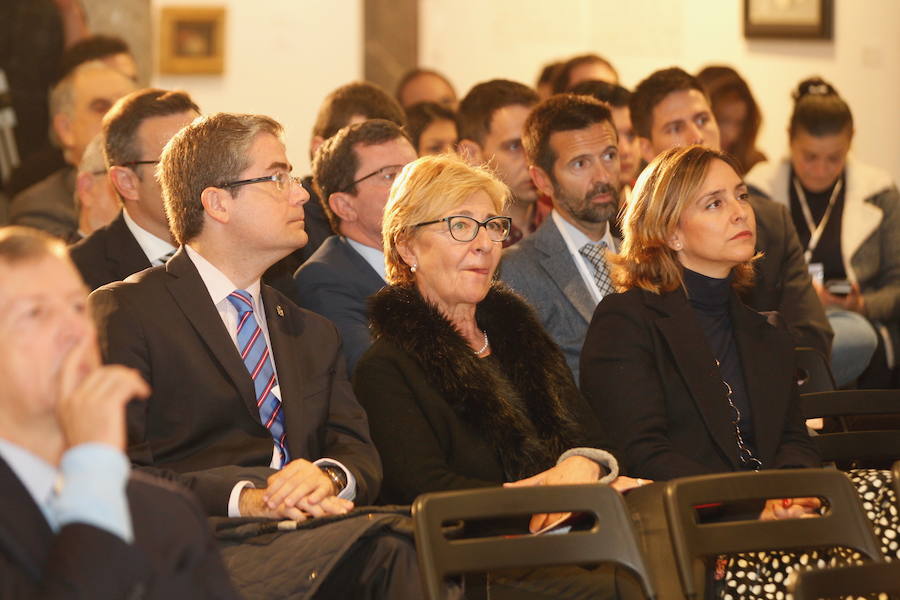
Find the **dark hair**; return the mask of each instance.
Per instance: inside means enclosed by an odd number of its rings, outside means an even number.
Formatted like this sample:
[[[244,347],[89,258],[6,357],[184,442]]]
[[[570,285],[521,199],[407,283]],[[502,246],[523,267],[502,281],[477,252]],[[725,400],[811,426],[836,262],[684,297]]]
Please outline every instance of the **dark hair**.
[[[541,168],[554,182],[553,166],[557,158],[549,143],[552,134],[558,132],[584,129],[596,123],[608,122],[615,132],[610,109],[607,105],[589,96],[570,94],[557,94],[545,100],[536,106],[527,119],[524,128],[523,143],[529,162]]]
[[[555,70],[553,82],[553,93],[561,93],[566,91],[570,86],[570,80],[572,72],[579,67],[594,63],[602,64],[608,68],[616,75],[618,81],[618,73],[614,66],[606,59],[596,54],[583,54],[571,58],[564,62]]]
[[[381,144],[400,138],[409,139],[406,133],[394,122],[382,119],[373,119],[360,123],[353,124],[343,128],[323,143],[316,152],[312,165],[315,188],[334,231],[338,231],[341,219],[330,209],[329,198],[332,194],[340,191],[355,195],[358,191],[353,183],[359,164],[359,158],[356,151],[356,145],[369,146]]]
[[[337,88],[327,96],[319,110],[313,130],[313,135],[326,139],[330,138],[339,130],[349,124],[352,118],[357,115],[367,119],[384,119],[393,122],[402,127],[406,124],[405,114],[399,103],[380,87],[368,82],[354,82]]]
[[[616,108],[628,107],[629,101],[632,95],[630,91],[620,85],[597,80],[589,80],[578,83],[567,92],[578,95],[587,95]]]
[[[496,111],[507,106],[518,105],[530,107],[538,103],[539,99],[535,91],[522,83],[501,79],[495,79],[475,85],[460,102],[458,114],[459,138],[475,141],[481,146],[484,142],[485,137],[489,134],[492,118]]]
[[[545,84],[549,84],[552,85],[557,70],[563,65],[563,61],[554,61],[543,66],[537,79],[535,87],[538,87]]]
[[[407,124],[406,130],[414,147],[418,152],[420,140],[423,132],[433,123],[437,121],[446,120],[453,122],[456,126],[457,120],[456,113],[449,109],[435,102],[421,102],[406,108]]]
[[[818,76],[801,81],[793,95],[795,105],[790,120],[789,133],[792,140],[799,128],[816,137],[836,134],[844,131],[849,127],[852,133],[853,127],[853,118],[849,107],[840,96],[833,86]]]
[[[120,54],[132,55],[128,44],[122,39],[118,37],[98,34],[84,38],[75,43],[64,51],[60,60],[56,81],[62,80],[80,65],[93,60],[99,60]]]
[[[103,118],[104,153],[107,167],[126,164],[133,161],[154,160],[158,157],[144,157],[137,141],[137,131],[145,120],[156,117],[163,117],[175,114],[192,111],[199,113],[199,108],[185,92],[156,89],[143,89],[131,93],[118,100]]]
[[[722,149],[736,157],[745,172],[758,162],[765,160],[765,156],[756,148],[756,140],[762,120],[761,112],[746,82],[733,68],[726,66],[707,66],[697,74],[697,78],[703,86],[709,99],[717,121],[721,121],[719,110],[723,104],[736,99],[744,103],[747,108],[747,113],[742,130],[732,147]]]
[[[395,90],[395,97],[398,103],[403,104],[402,95],[405,87],[414,80],[419,77],[425,75],[429,75],[434,76],[440,79],[453,91],[455,101],[455,89],[450,81],[441,73],[435,70],[417,67],[406,72],[400,79]]]
[[[639,83],[632,94],[629,104],[632,123],[637,135],[650,139],[652,130],[653,109],[670,94],[678,91],[696,89],[706,96],[705,91],[699,80],[677,66],[656,71]]]

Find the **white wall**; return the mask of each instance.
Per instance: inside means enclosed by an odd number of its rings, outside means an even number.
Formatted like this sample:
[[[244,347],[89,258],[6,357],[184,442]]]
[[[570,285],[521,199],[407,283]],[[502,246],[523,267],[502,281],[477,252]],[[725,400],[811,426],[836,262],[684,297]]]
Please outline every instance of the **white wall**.
[[[154,23],[154,40],[158,40],[159,9],[164,6],[188,5],[193,6],[211,5],[227,7],[225,73],[220,76],[201,75],[195,76],[160,75],[157,67],[151,85],[168,89],[181,89],[189,92],[205,113],[223,111],[267,114],[284,124],[288,156],[295,168],[295,174],[309,173],[308,149],[311,131],[319,105],[326,94],[340,85],[362,77],[363,67],[362,0],[151,0]]]
[[[742,36],[742,0],[420,0],[420,64],[444,71],[457,86],[461,96],[476,82],[501,76],[532,84],[544,63],[590,50],[610,58],[619,71],[624,85],[631,88],[655,69],[677,65],[693,73],[709,63],[731,63],[749,82],[765,116],[759,146],[772,158],[782,156],[787,146],[785,130],[792,105],[790,93],[801,79],[816,73],[826,78],[841,92],[853,110],[857,133],[853,148],[857,158],[892,171],[895,180],[900,182],[900,3],[896,0],[836,0],[834,41],[748,41]]]

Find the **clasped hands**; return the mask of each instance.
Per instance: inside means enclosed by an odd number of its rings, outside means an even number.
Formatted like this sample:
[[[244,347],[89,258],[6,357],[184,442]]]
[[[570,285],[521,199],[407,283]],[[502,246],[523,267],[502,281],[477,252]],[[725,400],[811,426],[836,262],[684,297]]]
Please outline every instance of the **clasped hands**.
[[[337,497],[332,481],[321,469],[312,462],[302,459],[295,459],[267,479],[267,487],[263,489],[246,488],[241,491],[239,503],[240,514],[246,516],[303,521],[310,517],[345,514],[354,508],[353,502]]]
[[[812,518],[820,516],[818,512],[822,505],[819,499],[815,497],[808,497],[804,498],[786,498],[782,499],[778,498],[767,500],[764,508],[759,517],[760,520],[775,520],[801,518]]]
[[[601,467],[596,462],[581,456],[571,456],[557,465],[533,476],[513,482],[505,483],[503,487],[525,487],[541,485],[561,485],[594,483],[599,480],[601,473]],[[567,518],[571,513],[541,513],[532,516],[529,527],[530,532],[537,532],[551,524]],[[624,476],[619,476],[609,484],[620,493],[652,482],[645,479],[635,479]]]

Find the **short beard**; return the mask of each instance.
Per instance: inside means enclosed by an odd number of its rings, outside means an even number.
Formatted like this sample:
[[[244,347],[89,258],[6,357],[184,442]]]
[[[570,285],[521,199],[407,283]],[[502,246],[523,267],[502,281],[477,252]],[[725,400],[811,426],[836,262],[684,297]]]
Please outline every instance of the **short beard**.
[[[554,180],[553,185],[556,201],[563,205],[575,219],[588,223],[607,223],[619,212],[619,192],[616,186],[606,183],[598,183],[582,198],[576,200],[564,190]],[[609,203],[594,204],[591,199],[602,194],[609,194],[612,199]]]

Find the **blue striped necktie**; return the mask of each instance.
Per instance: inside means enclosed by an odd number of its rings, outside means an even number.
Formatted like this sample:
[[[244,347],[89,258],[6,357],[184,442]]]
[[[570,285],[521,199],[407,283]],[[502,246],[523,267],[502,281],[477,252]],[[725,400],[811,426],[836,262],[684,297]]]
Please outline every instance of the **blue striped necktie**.
[[[253,381],[256,397],[256,401],[262,423],[269,431],[281,454],[283,467],[289,460],[286,444],[286,437],[282,404],[272,391],[277,382],[266,339],[254,315],[252,295],[244,290],[236,290],[228,296],[229,302],[236,308],[238,313],[237,344],[242,359]]]

